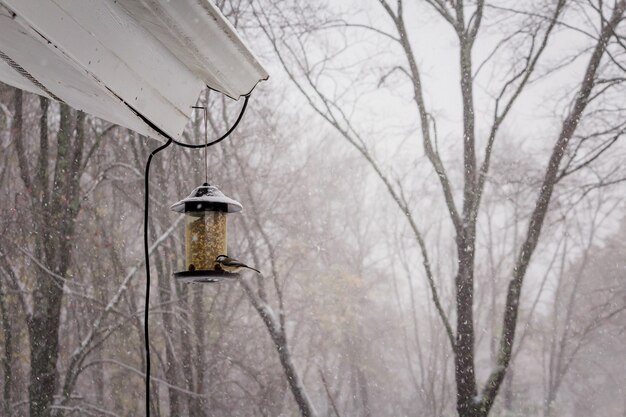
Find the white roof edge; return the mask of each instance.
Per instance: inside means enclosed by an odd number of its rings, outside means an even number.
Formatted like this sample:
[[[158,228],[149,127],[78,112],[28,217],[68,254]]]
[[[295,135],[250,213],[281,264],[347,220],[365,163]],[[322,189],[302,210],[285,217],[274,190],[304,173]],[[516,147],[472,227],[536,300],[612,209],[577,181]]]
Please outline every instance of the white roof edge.
[[[191,113],[191,109],[205,86],[236,99],[251,92],[260,81],[268,78],[267,72],[217,7],[207,0],[0,0],[0,81],[45,96],[59,99],[74,107],[158,140],[165,140],[160,131],[173,138],[180,138]]]
[[[241,38],[234,27],[224,16],[218,7],[208,0],[118,0],[119,4],[128,12],[141,18],[137,22],[162,43],[175,56],[209,87],[234,99],[250,94],[259,81],[268,79],[269,75],[254,54]]]

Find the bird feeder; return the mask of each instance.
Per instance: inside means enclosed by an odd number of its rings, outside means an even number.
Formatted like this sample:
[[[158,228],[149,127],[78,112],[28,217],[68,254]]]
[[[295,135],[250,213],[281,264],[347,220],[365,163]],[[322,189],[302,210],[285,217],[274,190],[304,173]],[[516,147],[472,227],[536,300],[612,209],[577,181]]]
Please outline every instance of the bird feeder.
[[[175,278],[183,282],[216,282],[224,278],[236,278],[238,273],[231,273],[221,270],[216,262],[216,258],[221,255],[227,255],[227,214],[241,211],[243,207],[240,203],[226,196],[215,186],[206,183],[194,189],[189,196],[171,206],[171,210],[185,214],[185,260],[186,270],[174,273]]]

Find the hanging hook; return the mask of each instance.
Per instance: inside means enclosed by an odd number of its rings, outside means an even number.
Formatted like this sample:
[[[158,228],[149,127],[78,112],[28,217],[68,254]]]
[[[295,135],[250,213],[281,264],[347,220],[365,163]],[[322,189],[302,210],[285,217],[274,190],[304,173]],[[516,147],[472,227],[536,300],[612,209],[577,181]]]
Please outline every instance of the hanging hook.
[[[197,109],[203,109],[204,111],[204,154],[205,176],[205,184],[208,184],[208,129],[207,125],[208,115],[208,110],[207,106],[192,106],[192,108]]]
[[[244,98],[244,102],[240,112],[237,118],[233,124],[228,131],[218,138],[210,142],[203,144],[195,145],[182,142],[173,139],[173,141],[176,145],[188,148],[192,148],[195,149],[205,147],[209,147],[214,145],[224,140],[235,130],[239,123],[242,119],[246,109],[250,96],[246,95]]]

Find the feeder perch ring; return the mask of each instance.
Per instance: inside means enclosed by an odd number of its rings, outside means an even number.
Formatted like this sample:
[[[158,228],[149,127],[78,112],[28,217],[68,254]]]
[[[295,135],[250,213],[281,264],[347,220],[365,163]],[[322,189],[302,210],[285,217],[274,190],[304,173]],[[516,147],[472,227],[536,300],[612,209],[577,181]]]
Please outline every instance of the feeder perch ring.
[[[234,280],[240,277],[240,273],[232,273],[224,271],[214,270],[197,270],[193,271],[187,271],[175,272],[173,275],[177,281],[185,283],[212,283],[230,280]]]

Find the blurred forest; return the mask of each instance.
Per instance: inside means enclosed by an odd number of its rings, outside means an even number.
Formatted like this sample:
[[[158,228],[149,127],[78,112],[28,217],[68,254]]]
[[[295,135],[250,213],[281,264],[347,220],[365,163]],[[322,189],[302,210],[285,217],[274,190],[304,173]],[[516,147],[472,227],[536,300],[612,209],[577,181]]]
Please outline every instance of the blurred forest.
[[[258,86],[237,132],[209,152],[209,181],[244,205],[243,213],[229,216],[229,254],[263,271],[263,278],[247,272],[240,281],[206,285],[177,283],[171,275],[184,267],[183,217],[168,208],[204,181],[203,152],[172,146],[153,159],[150,180],[152,407],[153,416],[507,416],[626,417],[626,120],[626,0],[454,1],[450,0],[342,2],[220,0],[216,3],[270,70],[272,79]],[[144,351],[143,186],[146,158],[159,143],[55,102],[0,84],[0,416],[138,416],[144,414]],[[228,130],[242,104],[208,91],[198,102],[209,107],[209,138]],[[184,140],[200,144],[204,138],[202,114],[193,115]]]

